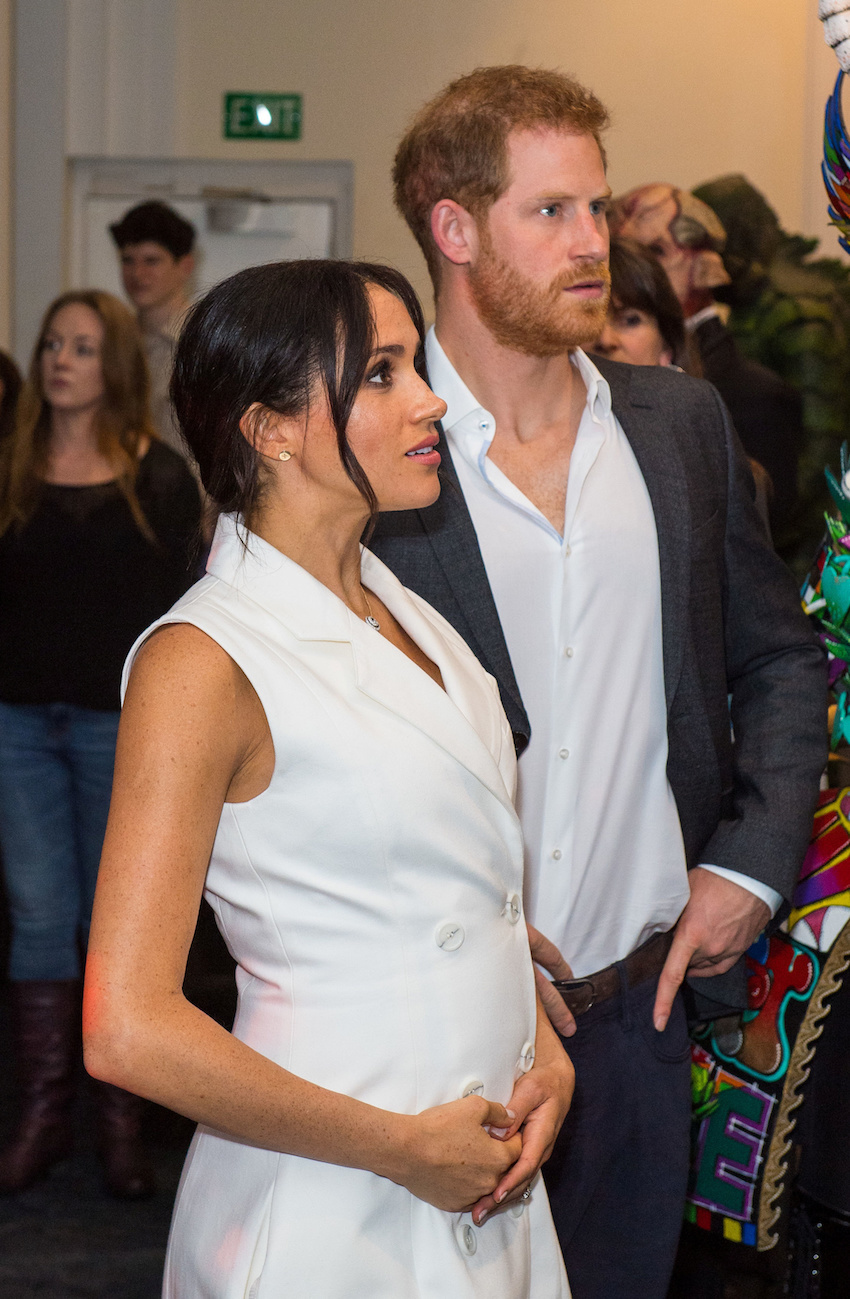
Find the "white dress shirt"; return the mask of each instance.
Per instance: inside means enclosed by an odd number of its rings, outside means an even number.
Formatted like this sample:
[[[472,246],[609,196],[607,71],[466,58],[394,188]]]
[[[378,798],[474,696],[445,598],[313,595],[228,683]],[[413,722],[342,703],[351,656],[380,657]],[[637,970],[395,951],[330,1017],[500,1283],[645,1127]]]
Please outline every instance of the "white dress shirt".
[[[449,406],[443,424],[476,533],[533,735],[519,763],[518,808],[526,841],[526,910],[529,920],[557,945],[579,978],[622,958],[656,932],[671,928],[689,897],[685,854],[675,801],[666,776],[668,746],[663,671],[660,574],[655,520],[648,492],[630,444],[612,410],[609,385],[588,358],[578,349],[571,357],[588,391],[569,468],[563,537],[488,457],[496,422],[462,382],[431,329],[426,346],[430,384]],[[743,875],[708,867],[757,893],[774,909],[779,896]]]

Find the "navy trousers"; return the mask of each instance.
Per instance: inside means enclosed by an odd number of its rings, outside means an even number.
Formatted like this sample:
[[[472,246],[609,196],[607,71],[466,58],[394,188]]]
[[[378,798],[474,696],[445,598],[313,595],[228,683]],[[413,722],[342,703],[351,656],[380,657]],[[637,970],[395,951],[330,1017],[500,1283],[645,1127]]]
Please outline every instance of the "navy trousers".
[[[690,1046],[682,997],[678,995],[666,1030],[658,1034],[651,1020],[658,979],[650,979],[599,1004],[577,1019],[577,1035],[562,1041],[577,1070],[574,1101],[544,1175],[574,1299],[665,1299],[673,1267],[682,1221],[689,1163],[690,1095]]]

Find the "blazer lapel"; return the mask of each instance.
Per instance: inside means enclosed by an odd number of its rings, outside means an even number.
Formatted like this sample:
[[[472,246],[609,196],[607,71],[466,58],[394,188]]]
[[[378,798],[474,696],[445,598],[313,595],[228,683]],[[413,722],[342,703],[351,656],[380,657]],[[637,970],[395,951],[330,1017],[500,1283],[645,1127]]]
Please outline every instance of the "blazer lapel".
[[[594,363],[611,386],[613,409],[631,445],[648,490],[656,522],[660,567],[663,655],[665,694],[668,711],[675,695],[682,668],[689,597],[690,567],[690,507],[687,481],[675,438],[662,435],[663,416],[646,384],[642,383],[642,367],[619,365],[594,357]]]
[[[513,701],[518,716],[526,716],[473,525],[467,508],[445,435],[439,444],[443,462],[441,495],[435,505],[419,512],[429,541],[443,574],[468,622],[470,634],[466,637],[477,656]]]

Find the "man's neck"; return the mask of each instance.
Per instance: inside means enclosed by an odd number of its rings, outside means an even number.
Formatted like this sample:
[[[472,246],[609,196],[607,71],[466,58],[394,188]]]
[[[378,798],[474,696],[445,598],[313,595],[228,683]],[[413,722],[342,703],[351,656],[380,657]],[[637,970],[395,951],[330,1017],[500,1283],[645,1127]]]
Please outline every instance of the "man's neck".
[[[149,308],[138,310],[138,318],[140,327],[144,332],[153,333],[170,333],[173,322],[184,315],[190,306],[188,299],[181,292]]]
[[[577,395],[575,388],[584,389],[581,377],[571,363],[568,352],[549,357],[533,357],[504,346],[495,339],[473,309],[465,309],[465,305],[437,300],[435,333],[450,363],[481,405],[493,415],[500,437],[526,443],[559,425],[569,428],[574,422],[573,414]]]

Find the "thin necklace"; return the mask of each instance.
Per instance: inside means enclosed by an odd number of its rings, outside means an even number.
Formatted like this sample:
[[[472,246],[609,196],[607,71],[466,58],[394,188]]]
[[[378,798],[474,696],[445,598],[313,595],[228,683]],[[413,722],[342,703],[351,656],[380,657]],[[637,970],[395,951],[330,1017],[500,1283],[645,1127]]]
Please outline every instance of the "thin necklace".
[[[368,613],[364,620],[366,624],[377,631],[380,631],[380,624],[377,619],[373,616],[369,599],[365,589],[361,584],[361,589],[363,593],[367,606]]]

